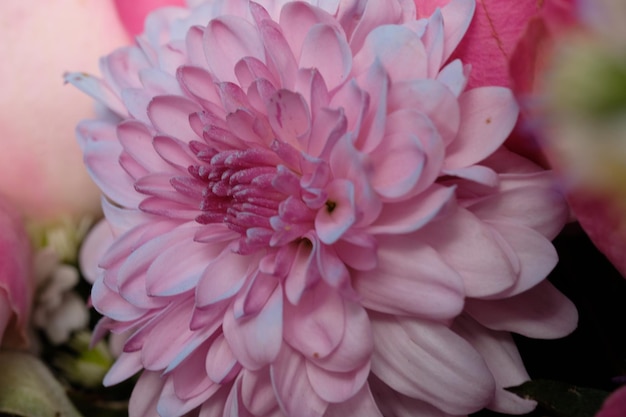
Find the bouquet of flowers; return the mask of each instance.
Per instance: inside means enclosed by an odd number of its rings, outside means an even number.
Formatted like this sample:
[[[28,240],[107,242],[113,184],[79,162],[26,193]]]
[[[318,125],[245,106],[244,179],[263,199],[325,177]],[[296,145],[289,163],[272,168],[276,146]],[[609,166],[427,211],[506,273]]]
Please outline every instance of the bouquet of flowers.
[[[374,0],[201,0],[9,2],[1,4],[3,93],[0,216],[0,415],[35,417],[116,416],[149,417],[432,417],[518,415],[565,417],[613,417],[626,415],[626,340],[619,330],[626,322],[626,144],[626,43],[622,23],[626,10],[620,1]]]

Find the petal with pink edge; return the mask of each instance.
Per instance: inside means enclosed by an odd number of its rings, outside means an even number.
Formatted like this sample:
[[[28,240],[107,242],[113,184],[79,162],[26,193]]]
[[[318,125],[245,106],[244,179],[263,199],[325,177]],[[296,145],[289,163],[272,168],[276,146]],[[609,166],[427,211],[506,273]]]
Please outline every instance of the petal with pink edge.
[[[191,141],[199,139],[191,127],[189,121],[190,115],[201,110],[200,106],[189,99],[179,96],[157,96],[151,100],[147,109],[149,118],[153,125],[162,133],[174,137],[187,143]]]
[[[478,411],[490,402],[494,395],[495,385],[492,375],[480,354],[467,342],[447,327],[433,322],[391,317],[379,314],[371,314],[375,348],[372,360],[372,372],[393,389],[405,395],[425,401],[450,414],[467,414]],[[453,403],[449,398],[456,398]]]

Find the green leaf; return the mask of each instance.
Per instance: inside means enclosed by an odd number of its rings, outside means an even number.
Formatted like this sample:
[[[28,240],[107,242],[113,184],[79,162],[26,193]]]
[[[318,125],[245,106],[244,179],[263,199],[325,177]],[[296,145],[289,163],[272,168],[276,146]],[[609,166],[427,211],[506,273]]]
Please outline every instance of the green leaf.
[[[553,412],[557,417],[593,417],[601,407],[609,393],[604,391],[590,388],[584,388],[571,385],[563,382],[544,380],[532,380],[516,387],[510,387],[505,389],[525,399],[535,400],[545,410]]]
[[[26,353],[10,351],[1,351],[0,356],[0,414],[6,414],[24,417],[82,417],[69,400],[63,388],[44,364],[38,358]]]

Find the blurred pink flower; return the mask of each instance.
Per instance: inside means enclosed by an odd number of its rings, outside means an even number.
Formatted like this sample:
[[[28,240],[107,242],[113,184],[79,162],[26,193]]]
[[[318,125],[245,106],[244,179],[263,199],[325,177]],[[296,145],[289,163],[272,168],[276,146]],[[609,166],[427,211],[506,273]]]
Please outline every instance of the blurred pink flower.
[[[30,243],[21,218],[15,209],[4,199],[0,197],[0,333],[0,344],[15,347],[24,347],[27,343],[27,327],[29,323],[33,289],[32,258]]]
[[[44,223],[68,216],[74,218],[84,215],[99,213],[98,191],[90,179],[81,161],[82,155],[76,142],[74,130],[77,120],[95,115],[94,106],[88,99],[73,89],[63,85],[63,73],[77,67],[92,71],[97,70],[97,58],[106,52],[127,42],[127,36],[118,20],[112,0],[84,1],[76,0],[38,1],[4,0],[0,6],[0,22],[2,29],[0,52],[4,62],[0,66],[0,132],[2,174],[0,178],[0,191],[29,219]]]
[[[125,0],[114,0],[121,21],[129,34],[134,35],[142,33],[146,16],[152,11],[160,7],[175,6],[185,6],[185,0],[135,0],[131,1]]]
[[[595,417],[623,417],[626,410],[626,386],[625,386],[618,389],[610,395],[604,403],[600,411],[596,415]]]
[[[192,10],[168,9],[151,14],[136,47],[120,49],[103,59],[103,80],[75,72],[67,80],[108,106],[120,118],[81,122],[78,131],[89,171],[106,196],[102,204],[109,227],[99,226],[88,238],[82,258],[86,265],[100,265],[84,273],[94,278],[93,305],[105,316],[95,333],[132,333],[104,383],[115,384],[144,369],[131,398],[129,415],[180,416],[199,407],[199,416],[362,416],[465,415],[485,407],[509,413],[527,413],[535,405],[501,389],[528,379],[509,331],[540,338],[562,337],[575,327],[577,314],[573,305],[544,279],[558,260],[550,241],[567,219],[567,208],[560,193],[553,189],[552,174],[501,146],[517,121],[518,109],[511,91],[502,87],[466,88],[468,69],[460,60],[447,61],[469,26],[475,7],[473,0],[455,0],[426,19],[417,19],[413,2],[380,0],[289,2],[210,1]]]

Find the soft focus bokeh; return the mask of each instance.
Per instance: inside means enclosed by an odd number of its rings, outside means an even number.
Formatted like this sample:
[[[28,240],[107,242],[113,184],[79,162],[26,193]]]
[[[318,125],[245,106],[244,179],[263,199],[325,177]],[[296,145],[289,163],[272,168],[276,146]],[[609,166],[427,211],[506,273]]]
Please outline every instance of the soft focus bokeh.
[[[4,194],[29,221],[39,224],[55,223],[62,218],[78,219],[86,215],[96,216],[100,211],[99,192],[88,177],[74,133],[77,120],[95,116],[96,110],[91,100],[63,83],[63,73],[78,68],[97,73],[99,56],[130,41],[120,22],[112,0],[85,1],[77,0],[4,0],[0,5],[0,54],[2,61],[0,68],[0,121],[0,164],[2,171],[0,178],[0,193]]]

